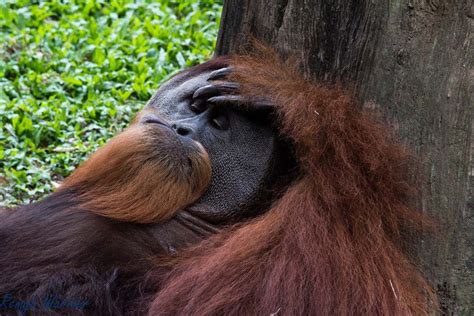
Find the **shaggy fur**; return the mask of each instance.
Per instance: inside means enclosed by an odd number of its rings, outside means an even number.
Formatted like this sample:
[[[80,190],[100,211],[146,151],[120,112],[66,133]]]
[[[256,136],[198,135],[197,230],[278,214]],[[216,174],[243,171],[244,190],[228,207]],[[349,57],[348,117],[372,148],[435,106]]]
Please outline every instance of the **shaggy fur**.
[[[3,214],[0,226],[0,294],[10,293],[21,300],[41,299],[53,292],[65,298],[79,298],[90,303],[82,313],[89,315],[140,314],[149,307],[149,315],[373,315],[426,315],[436,307],[436,299],[428,284],[402,249],[402,232],[419,233],[426,220],[409,203],[415,196],[414,186],[409,180],[410,155],[390,137],[386,128],[358,109],[353,98],[339,87],[309,83],[272,55],[266,53],[259,57],[241,57],[230,60],[235,70],[230,79],[241,83],[241,93],[251,101],[266,96],[276,107],[276,125],[284,138],[293,142],[299,173],[269,210],[257,210],[253,213],[263,215],[219,232],[203,220],[182,212],[164,224],[142,225],[127,222],[149,223],[168,218],[180,208],[192,203],[209,182],[210,170],[208,158],[202,148],[195,147],[191,159],[183,162],[182,144],[167,138],[166,131],[137,123],[113,140],[73,174],[57,192],[40,202]],[[204,238],[198,245],[170,256],[169,245],[197,243]],[[196,68],[200,71],[209,65],[218,65],[221,58]],[[160,151],[168,153],[167,160],[160,159]],[[150,293],[155,293],[153,303],[149,306]],[[150,269],[148,282],[142,281]]]
[[[303,80],[295,69],[287,66],[267,53],[262,57],[239,57],[232,61],[235,72],[231,78],[242,85],[242,93],[250,98],[267,96],[275,105],[282,134],[293,141],[301,173],[270,210],[260,217],[216,235],[176,258],[174,266],[151,306],[149,315],[310,315],[426,315],[436,307],[436,299],[429,285],[401,248],[403,232],[419,233],[425,220],[410,204],[416,190],[409,180],[410,154],[393,140],[386,127],[375,122],[372,116],[359,110],[353,98],[338,86],[314,84]]]
[[[93,155],[67,179],[61,189],[74,188],[78,194],[81,207],[99,215],[122,221],[142,223],[149,223],[162,221],[170,218],[176,213],[197,200],[207,187],[211,178],[211,168],[209,158],[202,145],[196,142],[183,146],[171,130],[135,123],[134,125],[108,142],[107,145]]]

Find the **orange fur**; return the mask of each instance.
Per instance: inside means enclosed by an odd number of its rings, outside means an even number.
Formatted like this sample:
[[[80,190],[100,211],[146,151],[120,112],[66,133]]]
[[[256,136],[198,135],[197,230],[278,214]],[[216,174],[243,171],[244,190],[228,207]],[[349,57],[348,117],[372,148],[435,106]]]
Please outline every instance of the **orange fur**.
[[[190,143],[185,146],[172,131],[148,125],[135,124],[114,138],[94,154],[65,181],[62,188],[73,188],[78,191],[81,204],[85,209],[103,216],[123,221],[146,223],[162,221],[171,217],[178,211],[197,200],[210,182],[211,172],[210,162],[207,154],[202,146],[196,142]]]

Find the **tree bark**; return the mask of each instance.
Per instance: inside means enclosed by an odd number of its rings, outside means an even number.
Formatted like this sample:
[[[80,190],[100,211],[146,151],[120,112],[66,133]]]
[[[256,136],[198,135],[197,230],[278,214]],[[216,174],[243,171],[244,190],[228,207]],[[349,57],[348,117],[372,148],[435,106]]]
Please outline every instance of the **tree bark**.
[[[382,0],[378,1],[332,0],[225,0],[216,52],[218,55],[245,52],[251,36],[273,47],[284,57],[290,56],[296,60],[307,78],[328,81],[340,81],[354,86],[364,106],[379,107],[402,139],[422,157],[424,171],[427,177],[422,189],[423,195],[420,203],[422,210],[438,219],[443,227],[435,240],[418,241],[417,255],[420,265],[440,295],[442,311],[447,314],[474,315],[474,199],[473,195],[474,181],[472,110],[474,72],[473,65],[474,4],[468,0]]]

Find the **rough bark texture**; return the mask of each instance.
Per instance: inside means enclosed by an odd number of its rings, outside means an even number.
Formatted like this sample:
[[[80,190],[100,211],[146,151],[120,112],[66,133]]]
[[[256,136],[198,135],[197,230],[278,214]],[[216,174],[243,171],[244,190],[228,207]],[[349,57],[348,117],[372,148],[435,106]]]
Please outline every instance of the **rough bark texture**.
[[[380,107],[387,119],[405,142],[423,158],[426,177],[423,187],[421,209],[437,218],[443,226],[436,240],[418,241],[417,255],[421,266],[440,295],[443,312],[447,314],[474,315],[474,180],[472,111],[474,71],[474,51],[472,42],[474,38],[474,5],[471,0],[394,0],[390,1],[322,0],[226,0],[224,6],[221,28],[216,51],[217,55],[242,52],[246,49],[249,38],[253,37],[274,47],[284,56],[291,56],[298,62],[307,77],[318,80],[341,81],[354,86],[364,105]]]

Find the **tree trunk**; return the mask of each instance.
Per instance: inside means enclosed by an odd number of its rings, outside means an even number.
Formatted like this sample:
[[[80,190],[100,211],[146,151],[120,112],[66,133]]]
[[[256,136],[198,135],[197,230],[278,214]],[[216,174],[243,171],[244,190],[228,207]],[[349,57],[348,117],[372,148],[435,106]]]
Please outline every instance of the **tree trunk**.
[[[389,123],[394,127],[402,139],[423,158],[426,180],[423,187],[422,210],[439,219],[443,227],[436,241],[419,241],[418,254],[420,265],[440,295],[443,312],[447,314],[474,315],[474,200],[472,193],[474,186],[474,166],[471,155],[472,139],[473,48],[474,4],[467,0],[383,0],[377,1],[335,0],[331,1],[317,0],[226,0],[224,7],[216,51],[218,55],[243,52],[251,36],[274,47],[282,56],[295,58],[306,77],[320,80],[349,82],[356,90],[365,106],[380,107]]]

